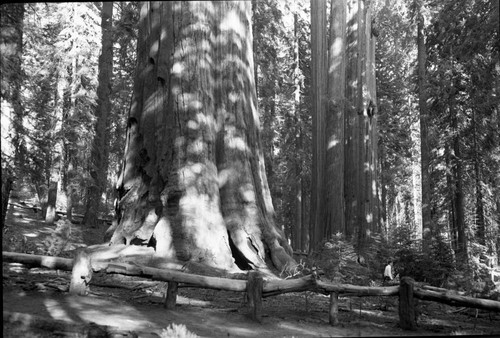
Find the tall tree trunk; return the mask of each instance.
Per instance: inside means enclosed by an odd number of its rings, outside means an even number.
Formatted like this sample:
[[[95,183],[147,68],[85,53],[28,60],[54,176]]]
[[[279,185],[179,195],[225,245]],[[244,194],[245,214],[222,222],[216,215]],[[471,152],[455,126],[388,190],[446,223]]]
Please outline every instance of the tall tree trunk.
[[[345,139],[346,143],[345,150],[345,180],[344,184],[345,198],[345,207],[346,237],[351,238],[358,226],[358,211],[359,205],[357,200],[359,187],[358,181],[357,144],[358,137],[356,133],[358,111],[362,108],[359,107],[358,86],[359,79],[358,74],[358,55],[360,51],[358,35],[358,0],[349,0],[347,4],[347,13],[346,18],[347,22],[346,31],[347,36],[346,43],[346,84]]]
[[[328,70],[328,107],[326,125],[326,199],[326,211],[324,236],[328,238],[337,233],[345,233],[344,196],[344,148],[345,144],[344,137],[345,102],[346,70],[346,1],[342,0],[331,0],[331,7],[330,32]]]
[[[372,16],[372,9],[367,2],[365,32],[367,44],[366,71],[368,95],[364,102],[364,108],[365,122],[367,125],[367,132],[365,136],[367,140],[366,154],[367,162],[365,166],[366,174],[366,185],[365,189],[367,204],[365,215],[367,222],[367,230],[373,232],[378,232],[379,215],[378,210],[379,206],[378,195],[378,127],[377,123],[378,119],[378,109],[376,88],[375,59],[376,37],[374,23]]]
[[[58,192],[60,188],[62,167],[63,167],[63,127],[64,105],[64,90],[67,82],[60,69],[57,74],[57,85],[56,92],[54,120],[52,122],[54,127],[50,132],[50,138],[53,142],[53,148],[50,154],[50,173],[47,194],[47,201],[42,210],[46,225],[53,224],[57,217],[56,208]]]
[[[358,210],[358,254],[363,255],[371,232],[376,231],[378,220],[376,217],[377,197],[377,177],[376,173],[377,161],[377,141],[378,137],[377,124],[377,106],[375,72],[375,42],[376,38],[372,29],[372,10],[369,2],[359,1],[358,23],[360,46],[360,52],[358,56],[358,69],[360,78],[361,88],[359,94],[361,111],[358,112],[359,142],[359,150],[358,169],[360,184],[360,189],[358,197],[360,207]]]
[[[429,167],[430,169],[430,151],[428,127],[429,119],[429,113],[427,105],[427,97],[426,88],[427,84],[426,65],[427,53],[425,44],[424,21],[422,0],[416,0],[418,3],[417,26],[417,51],[418,73],[418,90],[420,118],[421,148],[421,171],[422,207],[422,217],[423,239],[424,248],[429,246],[432,235],[433,228],[431,214],[431,207],[432,197]]]
[[[144,3],[141,10],[138,45],[138,66],[135,79],[133,99],[129,117],[124,161],[118,184],[117,225],[110,239],[110,244],[122,243],[154,246],[158,256],[195,261],[211,266],[229,269],[260,269],[293,270],[296,264],[291,256],[292,251],[281,229],[274,224],[274,212],[267,181],[261,144],[256,95],[253,59],[250,2],[160,2]]]
[[[382,146],[379,159],[381,159],[380,172],[380,183],[381,189],[380,196],[381,209],[380,218],[381,230],[384,234],[387,241],[389,237],[389,231],[387,217],[388,212],[387,209],[387,190],[386,183],[384,179],[385,176],[381,173],[387,172],[385,170],[388,166],[386,163],[384,153],[384,147]]]
[[[302,123],[300,115],[301,101],[301,77],[299,45],[299,23],[297,13],[294,13],[294,39],[293,43],[294,53],[294,105],[293,107],[295,116],[294,116],[296,132],[294,133],[295,139],[294,145],[296,154],[302,154]],[[303,197],[302,168],[302,159],[300,155],[294,159],[294,168],[296,181],[294,186],[295,206],[295,219],[293,233],[295,234],[294,239],[294,248],[301,251],[303,250],[302,243],[302,230],[304,226],[303,221],[303,214],[302,201]]]
[[[411,166],[412,180],[412,195],[413,199],[414,221],[415,226],[414,235],[415,239],[421,241],[422,239],[422,202],[421,191],[422,193],[421,184],[422,180],[421,179],[420,152],[420,129],[419,124],[414,127],[412,125],[411,140],[413,145],[412,148],[412,162]]]
[[[481,184],[481,171],[479,155],[479,151],[477,143],[477,131],[475,111],[474,109],[472,112],[473,136],[473,157],[475,180],[475,218],[474,218],[476,230],[476,237],[479,243],[486,246],[486,228],[485,230],[486,224],[484,214],[483,194]]]
[[[302,226],[301,241],[300,246],[301,250],[305,252],[309,252],[310,239],[309,238],[309,222],[308,224],[309,219],[308,215],[307,210],[309,210],[309,206],[308,201],[311,199],[306,198],[307,194],[307,185],[303,176],[301,179],[302,205]]]
[[[450,111],[451,119],[451,128],[453,133],[451,149],[452,150],[451,163],[452,180],[453,184],[452,188],[453,196],[452,200],[454,213],[454,220],[455,224],[454,227],[457,231],[457,258],[459,262],[467,264],[468,259],[468,250],[464,209],[464,204],[463,179],[462,177],[463,173],[462,164],[461,149],[458,128],[458,119],[457,112],[453,111],[454,103],[453,105],[454,99],[452,95]]]
[[[453,177],[451,171],[447,171],[446,176],[448,195],[449,204],[448,213],[448,222],[451,241],[451,247],[454,253],[458,253],[458,233],[456,225],[456,206],[454,202],[454,184]],[[451,157],[452,157],[451,151],[451,147],[448,145],[445,146],[445,151],[446,167],[451,169],[452,163]]]
[[[62,172],[62,189],[66,194],[66,216],[67,220],[72,221],[73,207],[74,209],[76,187],[78,184],[76,180],[78,169],[78,157],[77,153],[78,149],[77,145],[78,141],[78,137],[75,132],[75,114],[77,114],[77,108],[76,95],[78,91],[79,76],[78,73],[78,57],[74,56],[71,61],[67,66],[68,71],[66,79],[64,83],[63,114],[63,134],[65,139],[64,146],[64,158]]]
[[[494,205],[491,208],[493,212],[497,214],[497,224],[500,223],[500,171],[496,171],[498,172],[492,176],[491,180],[493,184],[491,185],[494,187],[493,192],[494,197],[493,200]],[[495,78],[495,86],[493,86],[493,92],[497,98],[500,96],[500,51],[497,49],[494,55],[495,63],[495,71],[497,75]],[[488,244],[491,256],[493,256],[492,264],[497,265],[500,260],[500,237],[496,241],[492,240]],[[492,13],[497,28],[500,26],[500,1],[493,1],[494,9]],[[497,130],[500,129],[500,107],[497,105],[494,109],[494,115],[497,122]],[[496,139],[500,141],[500,137]]]
[[[324,238],[325,207],[324,190],[326,146],[325,137],[326,106],[327,70],[327,42],[326,29],[327,25],[326,20],[326,0],[311,0],[311,38],[312,60],[312,91],[313,111],[312,115],[313,131],[313,152],[312,167],[311,202],[310,226],[311,232],[310,238],[311,244],[310,249],[314,250]]]
[[[377,179],[376,175],[377,147],[376,111],[377,109],[376,98],[374,56],[375,37],[372,33],[370,3],[361,0],[349,2],[347,8],[347,39],[346,102],[346,123],[345,136],[346,140],[345,165],[346,230],[346,234],[349,238],[355,231],[357,235],[357,253],[363,256],[370,231],[375,229],[378,221],[374,217],[374,210],[376,206],[376,187]]]
[[[357,210],[357,250],[358,254],[364,254],[365,246],[367,239],[367,234],[368,226],[366,216],[366,207],[367,203],[366,196],[366,170],[365,166],[368,164],[366,160],[367,148],[368,139],[364,136],[367,134],[365,117],[365,103],[367,90],[366,57],[366,34],[365,36],[366,17],[365,0],[358,0],[358,7],[357,17],[358,43],[357,68],[357,101],[357,111],[355,139],[355,151],[356,157],[355,162],[357,166],[356,177],[358,188],[356,192]]]
[[[92,179],[92,183],[88,188],[87,201],[85,213],[83,220],[84,224],[95,226],[97,222],[98,214],[100,209],[102,197],[102,193],[106,191],[108,166],[109,146],[108,132],[109,124],[109,119],[111,107],[110,98],[112,84],[111,82],[113,71],[113,37],[112,26],[113,2],[103,2],[101,28],[102,26],[102,51],[99,60],[99,84],[97,90],[97,102],[96,113],[97,119],[95,127],[95,133],[92,145],[90,164],[90,175]]]

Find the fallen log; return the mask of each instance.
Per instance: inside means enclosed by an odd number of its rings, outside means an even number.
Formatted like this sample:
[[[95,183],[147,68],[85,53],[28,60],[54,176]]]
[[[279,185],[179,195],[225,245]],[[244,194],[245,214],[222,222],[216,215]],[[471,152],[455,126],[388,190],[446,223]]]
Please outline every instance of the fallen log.
[[[346,284],[331,284],[318,280],[316,281],[317,287],[317,291],[325,294],[329,294],[333,292],[346,296],[346,295],[353,296],[361,297],[368,296],[394,296],[398,295],[399,290],[399,286],[377,287],[373,287],[361,286]]]
[[[242,292],[246,291],[246,281],[240,280],[206,276],[197,275],[166,269],[160,269],[123,263],[108,263],[104,270],[107,273],[117,273],[126,275],[135,276],[168,282],[187,283],[200,287],[220,290]]]
[[[12,263],[19,263],[24,264],[30,267],[41,267],[60,270],[71,271],[73,267],[73,259],[64,258],[49,256],[45,256],[28,254],[2,251],[3,262]]]
[[[93,263],[93,268],[99,269],[99,263],[103,263],[105,265],[109,262],[116,261],[121,262],[132,261],[145,265],[153,259],[155,252],[154,248],[150,247],[131,245],[114,245],[110,246],[109,244],[98,244],[79,249],[85,251]]]
[[[457,294],[463,296],[465,296],[466,293],[462,291],[453,290],[442,288],[436,287],[429,285],[420,285],[416,284],[416,287],[418,287],[422,289],[427,290],[445,293],[448,294]]]
[[[413,291],[415,297],[423,300],[427,300],[434,301],[454,306],[460,307],[464,306],[466,307],[475,308],[492,311],[500,312],[500,302],[492,300],[476,298],[461,296],[460,295],[446,294],[434,291],[421,289],[422,288],[415,287]]]
[[[263,294],[261,295],[265,298],[266,297],[273,296],[285,293],[306,291],[315,289],[317,284],[316,283],[317,281],[313,275],[309,275],[304,277],[296,279],[283,280],[279,279],[274,280],[264,280]]]

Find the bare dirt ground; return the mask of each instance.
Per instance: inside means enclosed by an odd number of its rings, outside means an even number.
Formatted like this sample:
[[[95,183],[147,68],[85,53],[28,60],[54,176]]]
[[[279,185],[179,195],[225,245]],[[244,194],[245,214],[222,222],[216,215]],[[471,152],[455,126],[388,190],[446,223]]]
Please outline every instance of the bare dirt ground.
[[[112,279],[96,276],[91,284],[91,294],[85,297],[73,296],[68,293],[70,273],[46,269],[28,269],[22,265],[3,263],[3,337],[193,337],[277,337],[392,336],[479,335],[500,335],[500,314],[463,308],[457,308],[430,302],[420,302],[419,327],[417,331],[404,331],[398,327],[397,298],[365,297],[340,298],[339,325],[334,327],[328,324],[328,297],[312,293],[295,293],[266,298],[263,302],[263,322],[258,323],[251,320],[241,293],[189,288],[180,288],[176,309],[172,310],[163,309],[163,298],[166,287],[165,283],[116,276]],[[61,232],[57,225],[47,226],[31,208],[19,201],[11,201],[2,238],[3,251],[13,251],[37,254],[56,254],[63,257],[72,257],[71,251],[78,247],[100,243],[107,224],[92,228],[74,223],[64,232],[66,239],[53,235]]]

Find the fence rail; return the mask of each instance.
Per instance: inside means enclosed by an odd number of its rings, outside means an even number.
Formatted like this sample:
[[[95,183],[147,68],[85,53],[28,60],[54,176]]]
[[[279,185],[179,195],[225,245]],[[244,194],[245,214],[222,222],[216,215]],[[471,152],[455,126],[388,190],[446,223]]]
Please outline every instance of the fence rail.
[[[338,325],[338,296],[395,296],[399,297],[399,318],[402,329],[416,329],[416,305],[415,298],[442,303],[459,307],[468,307],[500,312],[500,301],[467,297],[450,290],[426,286],[420,286],[408,277],[402,278],[400,285],[381,287],[371,287],[323,282],[312,275],[294,279],[281,279],[252,270],[246,274],[227,274],[223,277],[211,276],[180,271],[183,266],[176,262],[161,261],[154,257],[150,248],[123,246],[112,247],[100,245],[78,250],[75,259],[7,252],[2,252],[3,262],[21,263],[31,267],[40,267],[72,271],[70,286],[70,293],[82,295],[87,295],[93,272],[102,271],[109,273],[128,275],[166,282],[168,283],[165,299],[165,308],[175,307],[178,287],[183,286],[213,289],[246,293],[252,319],[260,322],[262,317],[262,298],[293,292],[310,291],[330,295],[329,322],[333,325]]]

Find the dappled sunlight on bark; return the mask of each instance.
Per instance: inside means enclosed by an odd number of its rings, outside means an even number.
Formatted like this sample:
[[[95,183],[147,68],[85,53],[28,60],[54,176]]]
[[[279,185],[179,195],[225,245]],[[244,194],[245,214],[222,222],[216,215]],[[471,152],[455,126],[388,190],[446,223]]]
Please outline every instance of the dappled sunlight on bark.
[[[111,242],[118,243],[153,245],[157,255],[193,261],[220,268],[233,269],[238,256],[240,266],[267,269],[267,261],[272,261],[278,270],[296,264],[291,256],[291,250],[282,231],[274,225],[274,211],[265,173],[264,159],[260,142],[260,129],[254,79],[251,25],[251,4],[244,2],[164,2],[144,6],[141,12],[138,66],[122,174],[118,184],[120,196],[118,207],[118,224]]]
[[[173,242],[172,230],[171,225],[167,217],[163,216],[165,217],[161,217],[155,227],[153,235],[156,241],[156,254],[162,257],[172,258],[176,258],[176,253]]]
[[[214,166],[205,166],[199,163],[195,163],[180,169],[180,187],[185,192],[179,203],[179,208],[182,226],[180,230],[185,252],[177,252],[185,255],[184,259],[202,262],[209,260],[216,262],[218,266],[226,267],[231,265],[230,259],[231,259],[229,244],[227,240],[227,232],[219,209],[218,186],[216,175],[216,170]],[[220,245],[214,245],[214,238],[223,238],[226,237],[226,241],[220,243]]]

